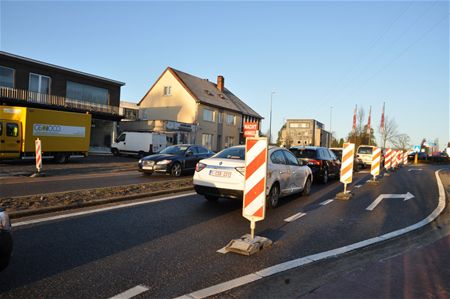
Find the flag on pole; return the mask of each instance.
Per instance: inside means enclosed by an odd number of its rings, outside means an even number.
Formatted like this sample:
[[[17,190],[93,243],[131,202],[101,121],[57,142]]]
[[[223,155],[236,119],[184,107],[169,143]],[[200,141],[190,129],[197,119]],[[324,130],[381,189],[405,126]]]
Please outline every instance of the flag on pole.
[[[354,113],[353,118],[352,132],[356,132],[356,123],[357,115],[356,117],[357,111],[357,105],[355,105]]]
[[[371,129],[371,105],[370,107],[368,119],[367,128],[367,133],[369,136],[370,139]]]
[[[381,117],[380,126],[380,130],[383,134],[384,133],[385,125],[385,103],[383,103],[382,113]]]

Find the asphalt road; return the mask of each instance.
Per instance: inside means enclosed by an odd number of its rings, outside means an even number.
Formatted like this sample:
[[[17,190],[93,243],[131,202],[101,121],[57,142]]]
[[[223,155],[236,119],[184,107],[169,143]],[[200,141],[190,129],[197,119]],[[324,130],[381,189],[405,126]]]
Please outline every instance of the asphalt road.
[[[360,173],[355,175],[355,183],[359,188],[352,186],[356,196],[348,201],[326,201],[342,190],[342,185],[336,181],[326,185],[314,185],[311,196],[285,198],[279,208],[268,211],[266,220],[257,223],[256,234],[270,238],[275,244],[250,258],[234,254],[220,254],[216,252],[231,240],[249,232],[249,222],[241,217],[241,201],[220,200],[216,203],[211,203],[196,195],[189,195],[161,201],[86,215],[14,227],[14,256],[9,268],[0,274],[0,298],[108,298],[141,284],[149,289],[137,297],[144,298],[172,298],[214,285],[271,266],[297,258],[321,252],[375,237],[413,224],[428,216],[437,206],[438,192],[433,166],[423,166],[421,171],[409,171],[406,167],[391,176],[383,178],[378,186],[365,184],[369,174]],[[389,193],[402,194],[411,193],[415,196],[407,201],[397,198],[383,199],[372,211],[366,210],[379,195]],[[286,218],[300,212],[307,214],[294,222],[285,222]]]

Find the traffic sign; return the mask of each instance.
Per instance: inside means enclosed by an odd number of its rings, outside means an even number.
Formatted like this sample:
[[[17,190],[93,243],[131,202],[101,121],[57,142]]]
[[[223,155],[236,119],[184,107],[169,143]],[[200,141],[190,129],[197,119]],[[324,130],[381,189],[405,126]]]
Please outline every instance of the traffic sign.
[[[245,138],[252,137],[256,137],[258,133],[259,128],[258,127],[258,123],[254,122],[244,122],[244,126],[243,128],[244,132],[244,136]]]

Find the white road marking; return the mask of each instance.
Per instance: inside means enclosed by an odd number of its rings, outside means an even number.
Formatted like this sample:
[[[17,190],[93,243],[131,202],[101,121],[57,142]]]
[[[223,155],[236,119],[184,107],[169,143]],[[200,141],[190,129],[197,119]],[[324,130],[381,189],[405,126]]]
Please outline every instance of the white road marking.
[[[330,199],[325,201],[320,203],[320,205],[324,206],[334,201],[334,199]]]
[[[364,171],[359,171],[359,173],[370,173],[370,171],[368,170],[362,170]]]
[[[442,170],[437,170],[435,174],[439,191],[439,203],[435,210],[427,217],[415,224],[386,234],[365,240],[345,246],[324,252],[296,259],[272,266],[250,274],[222,283],[188,294],[181,296],[175,299],[199,299],[215,295],[233,289],[269,276],[277,274],[284,271],[303,266],[314,262],[332,257],[335,257],[348,252],[366,247],[370,245],[388,240],[399,236],[422,227],[435,220],[444,209],[445,207],[445,191],[441,180],[438,173]]]
[[[377,197],[372,204],[367,207],[366,210],[372,211],[384,198],[403,198],[405,202],[406,201],[412,198],[414,198],[414,194],[413,196],[410,192],[405,193],[407,194],[382,194]]]
[[[421,171],[424,169],[408,169],[408,172],[415,171]]]
[[[140,294],[149,290],[149,288],[143,285],[139,285],[137,286],[132,288],[115,296],[110,298],[111,299],[128,299],[136,296]]]
[[[283,220],[286,222],[292,222],[306,215],[306,213],[298,212],[300,213],[294,214],[295,215],[289,217]]]
[[[362,185],[356,185],[353,187],[357,189],[362,187]]]
[[[76,212],[68,214],[53,216],[42,218],[24,221],[19,222],[11,224],[13,227],[17,227],[32,224],[44,222],[61,219],[69,218],[77,216],[92,214],[101,212],[129,207],[147,204],[150,203],[165,201],[185,196],[188,196],[196,194],[194,191],[190,193],[186,193],[172,196],[153,199],[137,202],[117,205],[115,206],[100,208],[86,211]]]

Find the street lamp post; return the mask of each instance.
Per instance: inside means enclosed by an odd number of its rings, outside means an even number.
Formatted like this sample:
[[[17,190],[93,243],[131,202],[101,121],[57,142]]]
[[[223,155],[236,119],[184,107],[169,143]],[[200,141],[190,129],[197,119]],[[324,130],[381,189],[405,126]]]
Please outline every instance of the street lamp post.
[[[271,134],[272,136],[271,132],[272,116],[272,104],[273,96],[275,93],[276,92],[271,92],[270,103],[270,110],[269,127],[269,135],[268,142],[270,145],[271,141]]]
[[[333,146],[332,145],[332,112],[333,106],[330,106],[330,136],[329,147]]]

